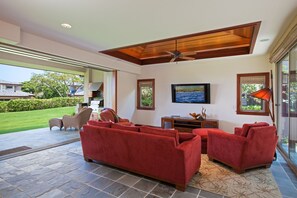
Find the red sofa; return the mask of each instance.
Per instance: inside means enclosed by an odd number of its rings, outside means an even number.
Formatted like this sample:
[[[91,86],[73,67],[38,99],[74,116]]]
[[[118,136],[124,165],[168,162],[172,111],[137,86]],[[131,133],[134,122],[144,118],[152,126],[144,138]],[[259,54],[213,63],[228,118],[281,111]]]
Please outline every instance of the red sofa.
[[[243,129],[240,130],[236,129],[237,130],[236,134],[229,134],[231,133],[209,130],[208,131],[208,148],[207,153],[210,160],[216,160],[221,162],[233,168],[235,172],[239,173],[243,173],[247,169],[263,166],[270,167],[273,160],[278,138],[276,132],[276,128],[273,126],[259,126],[259,124],[251,124],[247,125],[244,125]]]
[[[201,162],[201,141],[200,136],[195,136],[191,139],[178,144],[177,140],[178,136],[172,135],[168,131],[162,132],[163,135],[158,135],[160,129],[147,128],[134,127],[138,129],[131,131],[133,127],[125,126],[120,126],[112,123],[112,128],[108,128],[106,123],[105,127],[101,127],[88,125],[84,125],[83,129],[80,133],[83,152],[84,157],[86,161],[90,161],[95,160],[110,165],[150,177],[163,181],[174,184],[178,190],[184,191],[188,183],[195,173],[199,170]]]

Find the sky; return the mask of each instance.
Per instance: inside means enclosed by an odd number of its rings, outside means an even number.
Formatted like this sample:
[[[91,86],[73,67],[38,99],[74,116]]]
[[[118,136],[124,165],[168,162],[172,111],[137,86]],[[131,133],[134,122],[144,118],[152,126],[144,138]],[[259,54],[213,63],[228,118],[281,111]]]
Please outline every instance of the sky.
[[[32,73],[35,73],[40,74],[45,72],[42,70],[38,70],[25,68],[13,66],[11,66],[0,64],[0,80],[3,80],[13,82],[22,82],[30,80]]]

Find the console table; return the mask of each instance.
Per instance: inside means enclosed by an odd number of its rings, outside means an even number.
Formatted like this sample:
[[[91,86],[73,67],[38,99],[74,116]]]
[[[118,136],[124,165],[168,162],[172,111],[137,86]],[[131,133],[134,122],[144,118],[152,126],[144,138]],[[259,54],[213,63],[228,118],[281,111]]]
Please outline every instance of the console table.
[[[161,120],[161,127],[164,128],[174,128],[181,132],[190,132],[195,128],[218,128],[219,126],[219,121],[217,120],[211,119],[201,120],[197,120],[190,117],[162,117]]]

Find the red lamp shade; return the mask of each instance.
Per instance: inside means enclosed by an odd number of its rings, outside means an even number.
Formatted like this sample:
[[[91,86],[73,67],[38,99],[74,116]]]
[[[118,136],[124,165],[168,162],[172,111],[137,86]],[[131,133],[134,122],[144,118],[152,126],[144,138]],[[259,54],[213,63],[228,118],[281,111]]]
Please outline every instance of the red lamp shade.
[[[264,88],[262,89],[257,91],[250,94],[251,97],[253,97],[264,100],[268,102],[269,102],[272,95],[271,90],[268,88]]]

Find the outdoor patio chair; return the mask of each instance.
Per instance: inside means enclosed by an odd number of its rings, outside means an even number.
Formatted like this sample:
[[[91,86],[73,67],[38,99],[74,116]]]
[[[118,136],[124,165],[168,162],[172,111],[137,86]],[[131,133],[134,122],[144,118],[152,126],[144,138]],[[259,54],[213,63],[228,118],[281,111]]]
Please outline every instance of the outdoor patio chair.
[[[87,123],[87,122],[90,118],[90,116],[92,112],[92,108],[83,108],[79,113],[73,116],[65,115],[64,115],[62,119],[64,127],[64,130],[68,129],[66,128],[75,127],[73,128],[80,130],[83,125]]]

